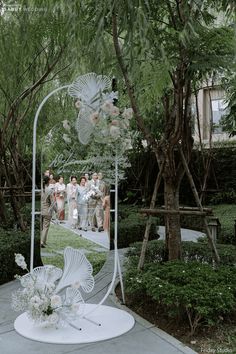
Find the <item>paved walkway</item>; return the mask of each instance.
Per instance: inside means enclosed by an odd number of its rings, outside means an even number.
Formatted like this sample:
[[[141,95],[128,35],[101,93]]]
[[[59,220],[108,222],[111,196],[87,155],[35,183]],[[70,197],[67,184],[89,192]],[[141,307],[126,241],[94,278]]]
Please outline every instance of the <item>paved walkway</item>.
[[[85,231],[76,229],[72,229],[68,223],[69,222],[65,222],[63,223],[59,223],[60,226],[70,230],[71,231],[78,235],[82,235],[82,237],[93,242],[98,245],[103,247],[108,250],[110,249],[110,243],[108,233],[105,231],[101,232],[95,231],[97,232],[94,232],[88,229],[88,231]]]
[[[184,241],[190,241],[197,242],[198,238],[204,237],[206,236],[203,232],[187,229],[181,228],[181,240]],[[165,226],[159,226],[158,233],[160,236],[160,240],[164,240],[165,238]]]
[[[112,293],[104,304],[125,309],[133,315],[136,321],[135,325],[130,331],[123,335],[106,341],[77,345],[63,345],[47,344],[30,340],[23,337],[16,333],[13,326],[14,321],[18,314],[12,310],[10,304],[12,291],[19,287],[18,281],[14,281],[0,286],[0,353],[5,354],[30,354],[34,353],[47,354],[73,354],[77,353],[86,354],[162,354],[197,354],[195,352],[177,340],[140,317],[133,313],[128,309],[117,302],[113,293]],[[107,261],[101,271],[95,277],[96,284],[94,290],[87,298],[87,302],[94,303],[98,303],[103,297],[110,284],[113,272],[113,252],[110,250]],[[121,264],[124,257],[121,254]]]
[[[86,231],[75,229],[71,229],[70,225],[66,222],[64,223],[60,223],[60,227],[61,226],[67,229],[68,229],[78,235],[82,235],[82,237],[91,241],[100,246],[104,247],[104,248],[109,250],[110,249],[110,245],[108,233],[104,231],[105,232],[93,232],[90,230]],[[182,241],[190,241],[197,242],[197,238],[205,237],[205,234],[201,232],[193,230],[185,229],[181,228],[181,237]],[[164,240],[165,238],[165,226],[159,226],[158,233],[160,236],[159,240]]]

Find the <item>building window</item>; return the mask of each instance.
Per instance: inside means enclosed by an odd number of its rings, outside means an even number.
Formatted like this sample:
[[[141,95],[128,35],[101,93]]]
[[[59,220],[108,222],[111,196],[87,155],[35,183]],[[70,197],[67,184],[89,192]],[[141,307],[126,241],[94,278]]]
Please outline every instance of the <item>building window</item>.
[[[227,105],[226,104],[224,100],[225,99],[220,98],[218,99],[211,99],[212,118],[213,129],[213,133],[217,134],[222,133],[222,127],[220,123],[221,118],[226,114]]]

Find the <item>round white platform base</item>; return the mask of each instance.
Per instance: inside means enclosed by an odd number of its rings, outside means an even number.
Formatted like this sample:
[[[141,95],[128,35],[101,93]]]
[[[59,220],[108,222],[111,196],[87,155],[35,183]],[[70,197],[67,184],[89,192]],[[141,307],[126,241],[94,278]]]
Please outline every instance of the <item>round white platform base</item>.
[[[35,324],[28,318],[26,312],[17,317],[14,323],[15,330],[21,335],[29,339],[47,343],[60,344],[75,344],[95,342],[105,340],[119,336],[129,331],[133,327],[135,322],[133,317],[125,311],[108,306],[101,305],[98,308],[96,304],[85,304],[84,314],[88,313],[96,307],[95,311],[88,315],[85,320],[84,317],[72,322],[72,324],[79,328],[77,329],[69,325],[61,328],[47,327],[43,324]]]

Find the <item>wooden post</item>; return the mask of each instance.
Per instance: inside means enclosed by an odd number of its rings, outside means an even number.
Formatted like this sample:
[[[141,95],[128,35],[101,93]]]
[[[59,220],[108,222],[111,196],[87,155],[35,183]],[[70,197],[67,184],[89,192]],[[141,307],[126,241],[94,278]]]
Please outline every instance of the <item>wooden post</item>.
[[[181,146],[179,144],[179,149],[183,164],[184,168],[190,183],[191,188],[193,192],[195,199],[200,211],[203,212],[203,208],[201,202],[199,198],[198,193],[196,188],[191,174],[187,163]],[[203,216],[205,229],[206,229],[206,234],[208,238],[210,246],[211,246],[214,256],[216,262],[218,263],[220,262],[220,258],[210,231],[207,220],[206,216],[207,215]]]
[[[186,215],[206,216],[208,212],[196,210],[184,210],[166,209],[168,210],[162,209],[140,209],[140,213],[150,215],[164,215],[168,214],[173,215],[173,214]]]
[[[149,214],[148,219],[146,225],[145,232],[143,240],[141,252],[138,265],[138,270],[142,269],[144,264],[145,257],[150,230],[152,222],[152,218]],[[161,180],[164,167],[164,163],[163,162],[158,173],[156,180],[152,197],[150,205],[150,209],[154,208],[155,206],[157,196],[157,192],[159,188]]]

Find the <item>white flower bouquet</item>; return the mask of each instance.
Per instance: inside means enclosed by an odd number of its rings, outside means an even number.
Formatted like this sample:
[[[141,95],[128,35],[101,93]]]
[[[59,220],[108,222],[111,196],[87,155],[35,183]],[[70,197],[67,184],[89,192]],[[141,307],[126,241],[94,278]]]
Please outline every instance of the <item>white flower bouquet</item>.
[[[76,284],[76,286],[68,287],[62,296],[56,293],[56,282],[62,277],[62,270],[54,266],[50,266],[37,267],[30,273],[24,258],[21,254],[15,254],[15,260],[18,266],[28,271],[28,273],[22,276],[16,275],[16,278],[19,279],[22,287],[12,294],[12,308],[16,311],[26,311],[29,318],[37,323],[46,322],[52,325],[70,324],[69,321],[76,317],[79,307],[79,303],[84,302]]]
[[[102,193],[99,189],[98,187],[94,186],[92,186],[90,190],[84,195],[83,199],[87,201],[90,199],[98,199],[102,197]]]

